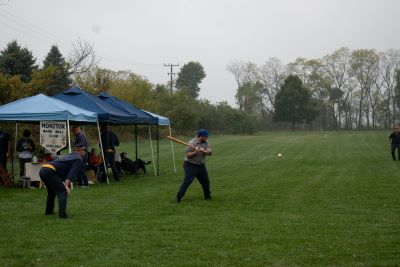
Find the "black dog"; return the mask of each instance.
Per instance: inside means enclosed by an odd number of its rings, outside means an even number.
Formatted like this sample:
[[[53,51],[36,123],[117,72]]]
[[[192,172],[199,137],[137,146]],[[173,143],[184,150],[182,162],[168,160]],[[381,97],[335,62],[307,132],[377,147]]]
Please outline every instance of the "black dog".
[[[138,173],[139,170],[142,169],[144,174],[146,174],[146,167],[144,167],[152,162],[150,161],[148,161],[146,162],[138,158],[137,166],[136,168],[136,163],[137,162],[133,161],[127,157],[127,153],[124,152],[120,154],[122,162],[121,163],[122,170],[125,172],[133,173],[134,174]]]

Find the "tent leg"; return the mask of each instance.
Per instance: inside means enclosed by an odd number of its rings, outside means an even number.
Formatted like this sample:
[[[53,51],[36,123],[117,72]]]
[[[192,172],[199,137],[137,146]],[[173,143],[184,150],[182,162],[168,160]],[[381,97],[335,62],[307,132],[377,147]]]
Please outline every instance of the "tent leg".
[[[154,155],[153,147],[152,143],[151,130],[151,125],[149,125],[149,132],[150,144],[152,157],[153,163],[154,174],[156,177],[156,169]]]
[[[160,174],[160,170],[159,157],[159,127],[157,124],[157,176],[161,175]]]
[[[176,167],[175,157],[174,152],[174,148],[173,143],[174,142],[170,141],[171,145],[172,155],[173,159],[174,173],[176,173],[177,172]],[[171,137],[172,135],[172,133],[170,125],[169,126],[169,133]]]
[[[135,123],[135,171],[136,169],[135,176],[139,175],[138,174],[138,146],[137,131],[137,126]]]
[[[14,151],[12,159],[13,160],[12,167],[12,173],[14,174],[15,162],[17,153],[16,154],[17,145],[18,129],[18,123],[16,123],[15,134],[15,144]],[[12,179],[14,183],[15,175],[14,175],[13,175],[12,178]],[[20,167],[21,169],[21,166]]]
[[[67,119],[67,127],[68,135],[67,133],[68,138],[69,152],[69,153],[73,152],[71,150],[71,139],[70,130],[70,126],[69,119]],[[73,189],[74,185],[74,183],[71,183],[71,189]]]
[[[107,169],[105,161],[105,156],[103,151],[103,147],[102,143],[100,130],[99,123],[97,120],[97,125],[100,144],[101,153],[102,155],[104,168],[107,182],[108,185],[109,183],[109,181]]]
[[[70,126],[69,119],[67,119],[67,124],[68,138],[69,149],[69,153],[73,152],[71,150],[71,139],[70,130]]]

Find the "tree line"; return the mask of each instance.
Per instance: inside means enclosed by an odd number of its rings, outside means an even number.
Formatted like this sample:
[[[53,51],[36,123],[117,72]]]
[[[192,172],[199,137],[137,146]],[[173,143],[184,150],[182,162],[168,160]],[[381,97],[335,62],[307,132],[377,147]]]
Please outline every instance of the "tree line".
[[[310,59],[300,58],[286,65],[276,58],[271,58],[260,66],[251,62],[237,60],[232,62],[227,66],[227,70],[232,74],[237,84],[236,100],[240,109],[257,117],[264,129],[292,127],[295,121],[303,129],[331,130],[338,129],[387,129],[399,123],[400,105],[400,50],[390,49],[384,52],[378,52],[373,49],[359,49],[353,50],[343,47],[319,59]],[[286,83],[297,89],[282,97],[282,90]],[[308,102],[300,112],[293,103],[297,104],[302,101]],[[298,78],[297,85],[293,85],[294,76]]]
[[[93,45],[79,40],[74,44],[73,49],[68,57],[64,57],[56,45],[52,46],[43,61],[39,63],[28,48],[22,48],[16,40],[8,43],[4,49],[0,51],[0,105],[25,97],[41,93],[52,96],[72,86],[78,86],[92,94],[97,94],[105,92],[120,98],[140,108],[168,117],[172,123],[173,130],[177,134],[192,134],[197,128],[206,128],[215,133],[252,133],[256,128],[250,114],[230,106],[226,101],[214,104],[205,99],[198,99],[201,82],[206,76],[203,66],[198,62],[187,62],[180,70],[174,83],[174,89],[172,94],[169,89],[169,84],[152,84],[144,77],[130,71],[115,71],[103,68],[99,64],[95,56]],[[121,135],[126,132],[123,126],[119,131]]]
[[[206,128],[215,133],[236,134],[275,129],[309,129],[313,130],[346,129],[371,129],[388,128],[397,123],[400,110],[400,51],[391,49],[384,52],[362,49],[352,51],[347,48],[341,48],[320,59],[309,59],[299,58],[295,61],[286,65],[276,58],[271,58],[261,66],[248,62],[236,60],[227,65],[227,70],[232,73],[237,85],[235,98],[238,106],[234,108],[226,102],[212,103],[206,99],[199,99],[200,84],[207,74],[199,62],[191,61],[182,66],[174,83],[174,91],[169,91],[169,84],[152,84],[144,77],[128,70],[116,71],[102,68],[96,58],[92,44],[78,40],[74,44],[68,56],[64,57],[56,45],[52,46],[43,61],[39,63],[28,48],[21,47],[17,41],[10,42],[0,52],[0,105],[25,97],[41,93],[52,96],[72,86],[78,86],[93,94],[107,92],[143,109],[168,117],[176,134],[192,134],[197,128]],[[126,132],[122,127],[121,134]]]

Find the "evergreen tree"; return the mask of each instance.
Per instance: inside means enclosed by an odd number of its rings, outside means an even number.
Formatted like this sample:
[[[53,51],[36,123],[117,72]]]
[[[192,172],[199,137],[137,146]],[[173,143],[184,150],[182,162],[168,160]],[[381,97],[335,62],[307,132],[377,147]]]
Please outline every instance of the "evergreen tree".
[[[46,90],[49,95],[53,95],[68,88],[72,81],[69,77],[68,66],[65,60],[56,45],[53,45],[50,50],[43,62],[43,70],[47,70],[52,69],[53,75],[53,79],[52,83],[47,86]]]
[[[290,122],[294,131],[296,122],[310,122],[315,119],[317,113],[316,108],[316,104],[315,100],[311,96],[311,92],[305,88],[300,78],[296,75],[289,75],[285,80],[281,88],[277,93],[274,106],[275,108],[274,121]]]
[[[53,45],[45,58],[45,59],[43,62],[44,68],[46,68],[52,65],[58,67],[65,67],[66,63],[61,53],[56,45]]]
[[[0,52],[0,72],[10,77],[15,75],[19,75],[21,80],[26,83],[30,81],[32,73],[37,67],[35,64],[36,60],[33,56],[31,51],[26,48],[21,48],[17,41],[13,41],[8,43],[6,48]]]
[[[176,86],[178,90],[187,90],[189,97],[190,95],[193,99],[197,98],[200,90],[199,85],[201,82],[206,76],[203,66],[198,62],[189,62],[183,66],[178,74],[178,77],[176,81]]]

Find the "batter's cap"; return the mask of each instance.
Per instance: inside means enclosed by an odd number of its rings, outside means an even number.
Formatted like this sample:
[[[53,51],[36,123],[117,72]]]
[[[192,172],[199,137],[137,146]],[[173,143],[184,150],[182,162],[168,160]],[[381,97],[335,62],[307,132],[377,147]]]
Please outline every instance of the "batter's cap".
[[[197,136],[200,137],[200,136],[207,137],[209,136],[209,134],[207,130],[205,129],[202,129],[198,130]]]

